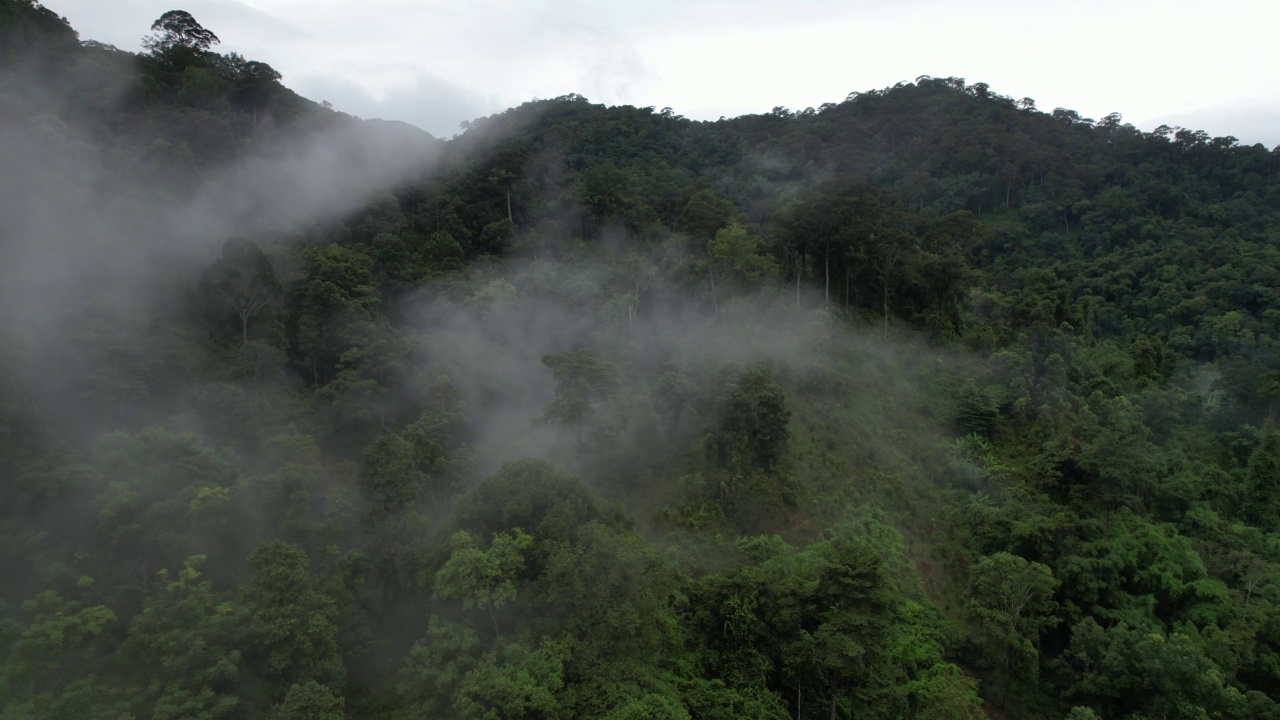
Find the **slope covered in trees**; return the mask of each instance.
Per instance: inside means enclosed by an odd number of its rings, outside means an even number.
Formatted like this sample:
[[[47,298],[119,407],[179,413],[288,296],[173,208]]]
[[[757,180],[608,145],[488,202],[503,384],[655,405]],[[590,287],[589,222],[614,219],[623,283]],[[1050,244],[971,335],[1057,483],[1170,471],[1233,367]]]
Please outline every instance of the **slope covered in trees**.
[[[698,123],[655,108],[605,107],[570,94],[472,121],[446,142],[397,124],[357,120],[293,95],[269,66],[216,52],[217,36],[181,11],[160,17],[141,55],[83,41],[54,13],[28,0],[0,0],[0,163],[0,252],[0,718],[60,718],[1273,718],[1280,717],[1280,357],[1280,152],[1175,127],[1144,134],[1114,115],[1096,121],[999,95],[984,84],[925,77],[816,108]]]

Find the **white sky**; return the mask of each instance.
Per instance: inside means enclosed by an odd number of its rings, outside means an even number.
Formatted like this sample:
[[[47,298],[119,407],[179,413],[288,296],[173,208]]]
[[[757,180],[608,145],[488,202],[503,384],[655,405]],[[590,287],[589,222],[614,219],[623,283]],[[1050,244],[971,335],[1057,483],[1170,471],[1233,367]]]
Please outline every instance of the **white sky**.
[[[137,51],[152,22],[166,10],[184,9],[223,40],[215,49],[270,63],[298,93],[358,116],[405,120],[443,137],[455,134],[461,121],[497,112],[534,97],[551,97],[577,92],[595,102],[665,107],[697,120],[764,112],[779,104],[795,110],[841,100],[851,91],[881,88],[922,75],[962,77],[1014,98],[1033,97],[1044,111],[1063,105],[1095,120],[1115,110],[1144,131],[1161,124],[1180,125],[1271,147],[1280,143],[1280,3],[1275,0],[1221,0],[1211,3],[1176,0],[1077,0],[1069,3],[996,0],[773,0],[517,0],[46,0],[46,5],[69,19],[82,36]]]

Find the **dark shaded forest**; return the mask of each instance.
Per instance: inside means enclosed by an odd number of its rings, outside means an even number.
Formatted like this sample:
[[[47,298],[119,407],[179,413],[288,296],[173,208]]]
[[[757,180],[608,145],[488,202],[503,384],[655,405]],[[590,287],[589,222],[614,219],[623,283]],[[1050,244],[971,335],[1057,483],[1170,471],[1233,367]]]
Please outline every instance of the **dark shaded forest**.
[[[215,51],[220,39],[182,10],[159,17],[139,54],[87,40],[34,0],[0,0],[0,720],[157,720],[530,719],[687,720],[887,718],[1280,719],[1280,151],[1179,127],[1140,132],[1117,113],[1097,120],[1001,95],[984,83],[926,76],[817,107],[697,123],[666,109],[599,106],[578,95],[529,102],[438,139],[402,123],[361,120],[295,95],[271,66]]]

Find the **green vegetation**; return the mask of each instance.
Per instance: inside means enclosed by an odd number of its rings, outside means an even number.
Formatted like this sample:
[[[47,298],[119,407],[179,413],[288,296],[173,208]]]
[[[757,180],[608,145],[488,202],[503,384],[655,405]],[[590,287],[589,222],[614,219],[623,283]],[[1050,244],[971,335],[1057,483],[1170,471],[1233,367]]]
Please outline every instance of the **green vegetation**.
[[[650,108],[602,107],[572,94],[475,120],[446,142],[395,124],[356,120],[292,94],[269,66],[212,51],[219,38],[180,10],[162,15],[140,55],[89,42],[33,0],[0,0],[0,361],[0,719],[253,718],[576,718],[706,720],[749,718],[1280,718],[1280,152],[1175,127],[1144,134],[1114,114],[1097,121],[998,95],[985,84],[925,77],[816,108],[702,123]]]

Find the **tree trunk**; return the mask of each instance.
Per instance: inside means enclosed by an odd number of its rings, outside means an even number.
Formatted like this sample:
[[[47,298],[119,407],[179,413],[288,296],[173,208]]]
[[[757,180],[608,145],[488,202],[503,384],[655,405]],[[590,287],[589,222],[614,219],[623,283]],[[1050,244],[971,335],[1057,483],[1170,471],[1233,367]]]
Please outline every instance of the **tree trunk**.
[[[830,285],[830,245],[828,241],[825,249],[824,258],[825,287],[824,294],[824,303],[829,305]]]
[[[889,300],[887,277],[883,280],[883,309],[884,315],[883,338],[885,342],[887,342],[887,338],[889,318]]]
[[[514,227],[514,222],[513,217],[511,201],[511,192],[509,183],[506,187],[506,202],[507,206],[509,223],[511,223]]]
[[[837,720],[837,694],[833,689],[832,692],[830,702],[829,716],[830,720]]]
[[[247,347],[248,342],[247,331],[247,326],[250,314],[245,310],[242,309],[239,313],[242,321],[242,345]]]
[[[716,286],[713,273],[709,273],[709,277],[712,294],[714,314],[718,320],[718,300]]]
[[[487,607],[495,632],[495,645],[497,644],[497,640],[500,635],[499,629],[494,610],[493,603],[489,602]]]

